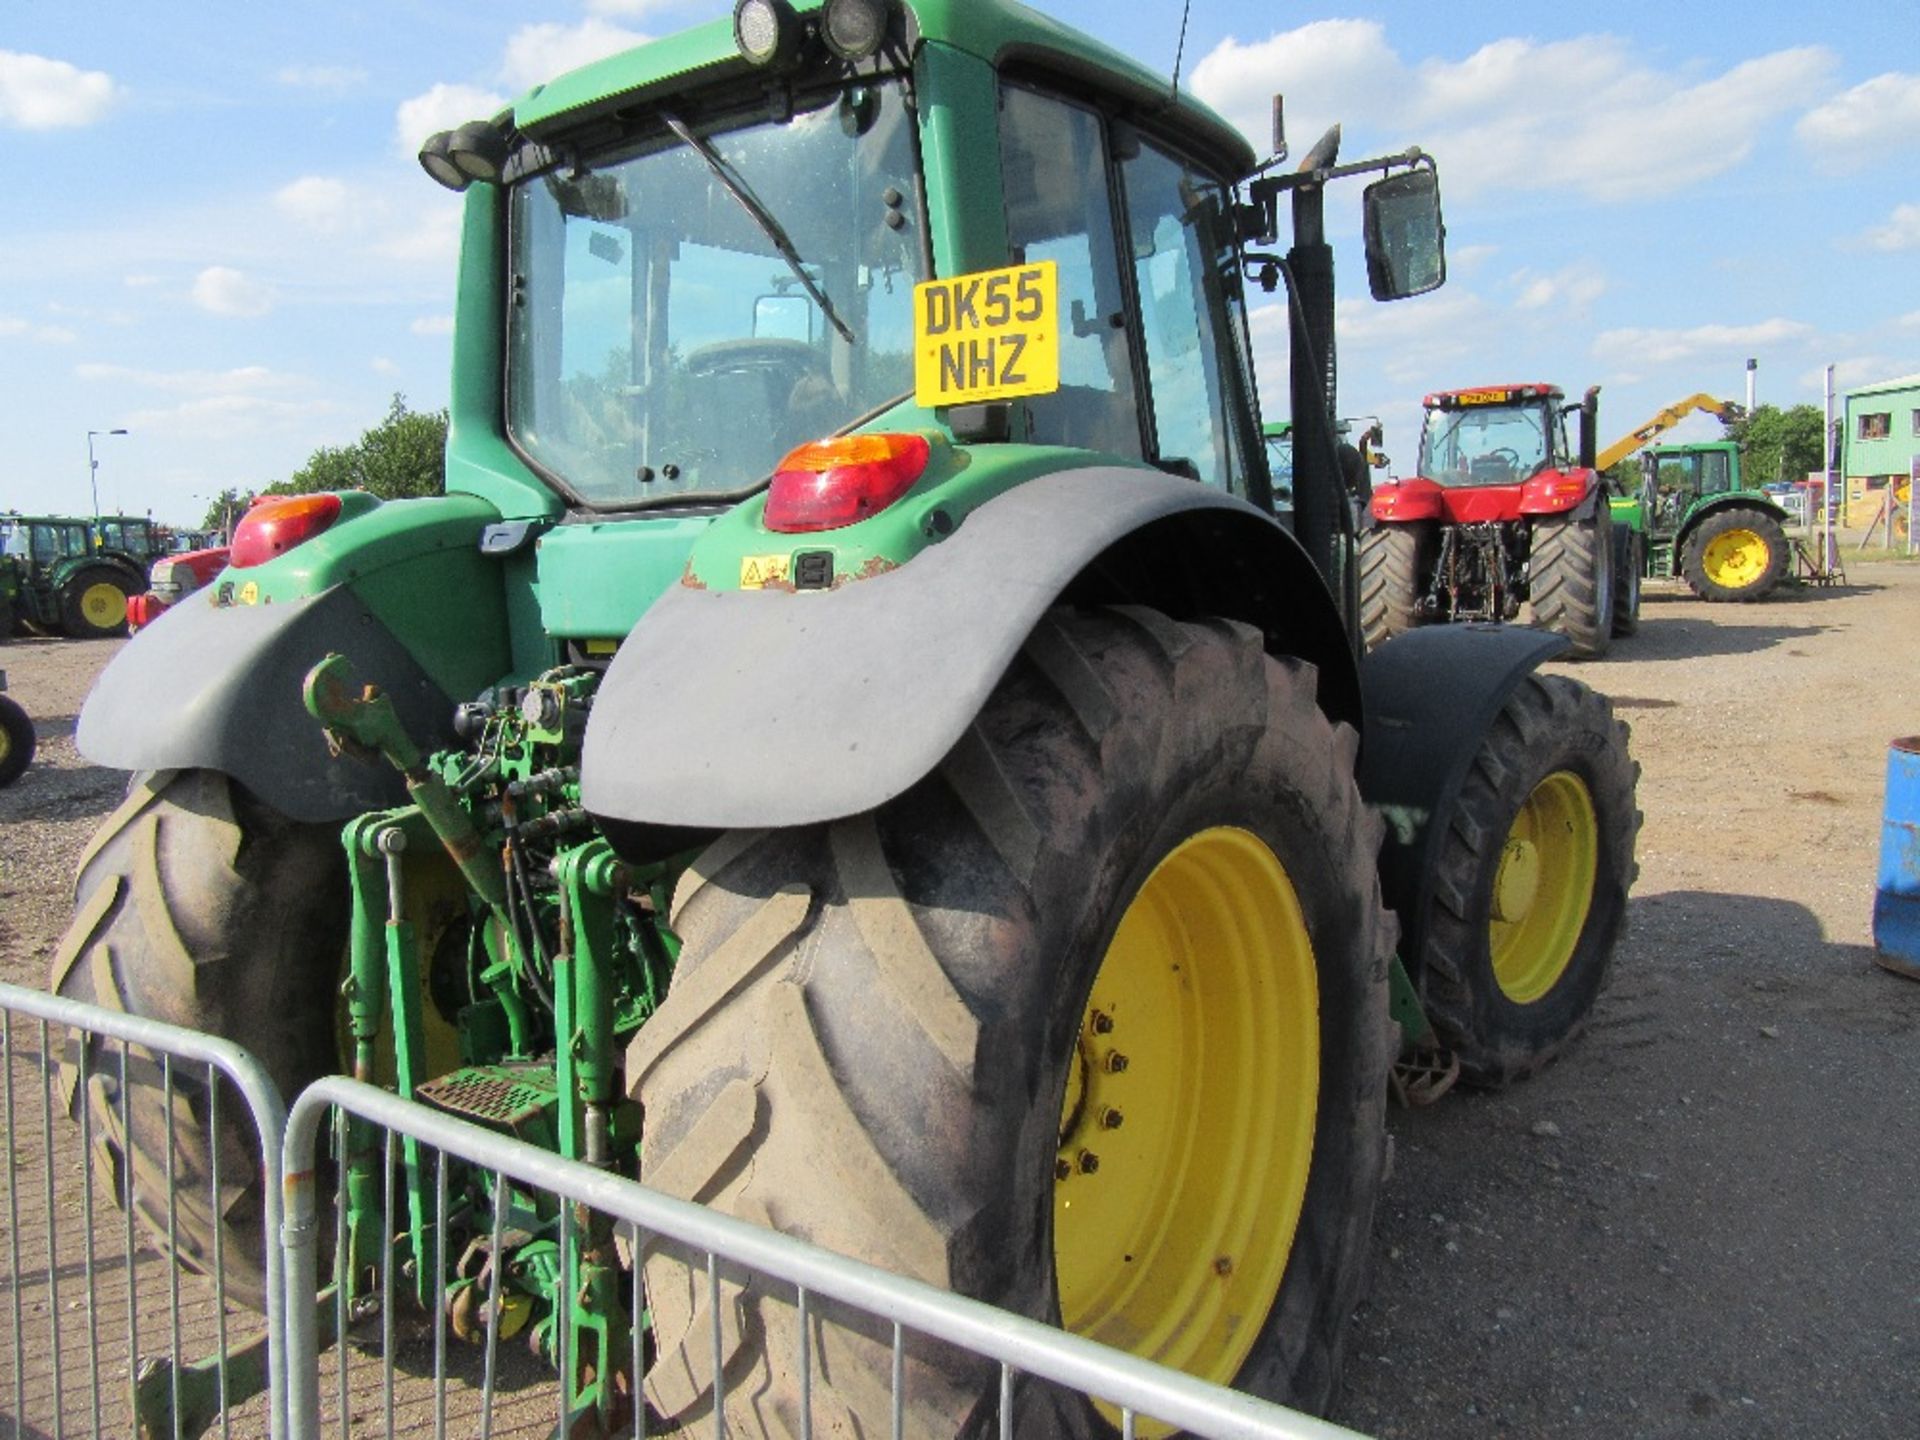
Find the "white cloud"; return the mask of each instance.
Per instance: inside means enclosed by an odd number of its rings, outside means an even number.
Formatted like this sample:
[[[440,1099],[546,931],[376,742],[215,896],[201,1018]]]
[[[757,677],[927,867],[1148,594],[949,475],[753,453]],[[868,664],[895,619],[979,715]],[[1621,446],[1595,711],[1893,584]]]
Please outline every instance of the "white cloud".
[[[1637,58],[1626,42],[1606,35],[1543,43],[1513,37],[1494,42],[1457,61],[1437,59],[1409,67],[1391,46],[1377,21],[1319,21],[1251,43],[1226,39],[1195,67],[1193,90],[1239,125],[1264,152],[1271,93],[1285,92],[1294,150],[1303,151],[1330,122],[1342,121],[1349,140],[1370,148],[1417,140],[1440,160],[1449,191],[1573,189],[1606,201],[1653,197],[1730,170],[1747,159],[1765,122],[1811,103],[1834,66],[1832,54],[1819,46],[1784,50],[1741,64],[1717,76],[1663,72]]]
[[[1920,248],[1920,204],[1902,204],[1896,207],[1885,224],[1869,230],[1864,238],[1871,248],[1888,251],[1904,250]]]
[[[1920,75],[1889,72],[1856,85],[1806,113],[1796,126],[1796,134],[1805,143],[1822,151],[1822,163],[1852,169],[1867,159],[1867,153],[1914,145],[1920,130]]]
[[[501,78],[511,89],[522,90],[547,82],[563,72],[647,42],[648,36],[593,16],[571,27],[549,22],[524,26],[509,38],[501,66]]]
[[[324,233],[336,233],[348,227],[353,214],[353,198],[349,187],[340,180],[326,177],[308,176],[289,183],[274,194],[274,204],[281,214],[307,228]]]
[[[420,95],[404,101],[396,110],[395,147],[410,157],[417,154],[422,143],[431,135],[472,120],[490,118],[506,104],[504,98],[494,92],[471,86],[440,83]]]
[[[586,0],[586,10],[592,15],[618,16],[628,18],[638,18],[673,8],[681,0]]]
[[[153,288],[161,283],[161,277],[148,273],[136,273],[123,276],[123,283],[127,288],[138,289]]]
[[[454,327],[454,321],[452,315],[433,315],[416,318],[410,325],[411,332],[417,335],[428,336],[452,335]]]
[[[406,227],[395,231],[371,246],[373,253],[387,259],[449,267],[458,259],[462,208],[453,198],[442,193],[434,207],[418,213]]]
[[[86,126],[101,120],[122,93],[107,73],[81,70],[66,62],[19,52],[0,50],[0,125],[26,130],[40,130]]]
[[[312,90],[327,93],[343,93],[359,88],[370,78],[367,69],[349,66],[308,65],[286,67],[277,72],[276,78],[279,83],[293,88]]]
[[[1355,96],[1376,97],[1381,78],[1396,75],[1404,68],[1386,40],[1384,26],[1370,20],[1322,20],[1251,43],[1228,37],[1198,62],[1192,73],[1191,90],[1241,128],[1261,155],[1269,149],[1272,95],[1284,95],[1290,150],[1302,156],[1329,123],[1355,118],[1350,104]]]
[[[1648,364],[1667,364],[1703,356],[1744,357],[1757,349],[1801,342],[1815,334],[1812,325],[1779,317],[1747,325],[1710,324],[1684,329],[1624,328],[1606,331],[1595,337],[1592,348],[1596,357]]]
[[[223,371],[193,370],[164,371],[144,370],[113,364],[90,362],[75,366],[74,374],[82,380],[129,385],[166,392],[204,397],[287,389],[305,383],[296,377],[261,366],[245,366]]]
[[[16,317],[0,316],[0,337],[21,338],[43,343],[62,344],[73,343],[78,337],[66,327],[36,324]]]
[[[1912,370],[1912,364],[1876,354],[1853,355],[1834,362],[1836,402],[1838,410],[1838,397],[1849,388],[1882,381]],[[1824,393],[1824,366],[1803,372],[1799,378],[1803,388],[1819,395]]]
[[[1519,310],[1543,310],[1551,308],[1563,315],[1576,317],[1585,314],[1592,304],[1608,288],[1605,276],[1588,264],[1573,264],[1553,273],[1543,275],[1524,269],[1511,276],[1510,283],[1519,291],[1513,305]]]
[[[194,302],[212,314],[235,317],[253,317],[266,314],[273,308],[275,296],[271,287],[248,277],[241,271],[225,266],[213,266],[202,270],[196,277],[191,291]]]
[[[1920,329],[1920,310],[1916,310],[1900,317],[1895,323],[1902,328]]]
[[[402,367],[389,358],[382,356],[375,356],[370,362],[370,368],[377,374],[388,377],[395,376],[402,373]]]
[[[295,422],[336,411],[339,407],[322,399],[292,400],[245,394],[219,394],[192,399],[171,407],[138,410],[126,417],[129,428],[145,436],[188,437],[198,442],[233,439],[239,436],[274,433]]]

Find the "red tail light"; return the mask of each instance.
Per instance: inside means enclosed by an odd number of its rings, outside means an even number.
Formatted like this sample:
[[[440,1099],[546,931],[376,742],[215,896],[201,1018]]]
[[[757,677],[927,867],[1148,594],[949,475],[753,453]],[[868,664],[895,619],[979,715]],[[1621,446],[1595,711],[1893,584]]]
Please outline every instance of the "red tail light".
[[[325,493],[274,498],[257,502],[240,521],[233,534],[228,563],[233,568],[245,568],[261,564],[326,530],[339,517],[342,506],[339,496]]]
[[[769,530],[785,533],[820,531],[844,527],[880,511],[898,499],[924,472],[931,452],[928,440],[922,435],[899,433],[863,433],[810,442],[793,450],[778,465],[769,490],[763,520]]]

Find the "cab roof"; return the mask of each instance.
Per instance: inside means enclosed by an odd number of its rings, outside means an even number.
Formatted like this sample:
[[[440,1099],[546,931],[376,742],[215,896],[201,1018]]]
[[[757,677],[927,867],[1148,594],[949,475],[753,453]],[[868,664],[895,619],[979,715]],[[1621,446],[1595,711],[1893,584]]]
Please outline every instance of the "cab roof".
[[[1423,398],[1423,406],[1428,409],[1447,409],[1467,408],[1479,405],[1496,405],[1544,398],[1557,402],[1564,399],[1564,393],[1559,387],[1543,383],[1516,383],[1505,385],[1473,387],[1430,393]]]
[[[1111,94],[1135,110],[1139,118],[1166,127],[1212,165],[1237,180],[1252,170],[1258,158],[1243,134],[1188,92],[1172,90],[1166,77],[1090,37],[1013,0],[902,0],[916,44],[940,43],[994,65],[1042,70],[1072,83]],[[753,69],[737,52],[729,16],[594,62],[535,87],[511,105],[516,127],[537,139],[649,97],[682,91],[690,85],[744,75]],[[803,15],[818,12],[824,0],[796,0],[795,9]]]

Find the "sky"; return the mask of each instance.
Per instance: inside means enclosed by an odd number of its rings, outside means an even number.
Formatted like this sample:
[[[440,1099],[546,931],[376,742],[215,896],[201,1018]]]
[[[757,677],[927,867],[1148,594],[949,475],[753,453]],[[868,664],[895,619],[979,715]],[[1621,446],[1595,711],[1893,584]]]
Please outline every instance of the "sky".
[[[1368,299],[1358,241],[1359,181],[1329,192],[1330,231],[1338,252],[1340,412],[1383,419],[1388,454],[1411,463],[1425,391],[1522,380],[1601,386],[1602,444],[1696,390],[1741,400],[1751,356],[1761,402],[1820,404],[1826,364],[1841,386],[1920,372],[1920,0],[1685,5],[1618,0],[1604,7],[1390,4],[1361,9],[1244,0],[1191,0],[1180,80],[1266,146],[1270,94],[1283,91],[1294,154],[1338,120],[1346,160],[1419,145],[1438,159],[1448,228],[1449,284],[1432,295],[1384,306]],[[413,156],[425,134],[477,116],[572,65],[728,12],[711,0],[319,0],[292,6],[233,0],[0,0],[0,415],[5,417],[0,509],[86,514],[91,430],[102,507],[192,524],[223,487],[250,490],[292,474],[318,446],[348,443],[381,418],[396,391],[418,409],[446,404],[459,201],[427,180]],[[1166,72],[1181,41],[1179,4],[1049,0],[1041,8]],[[1268,419],[1286,413],[1285,313],[1256,294],[1252,330]],[[1694,419],[1675,436],[1718,434],[1717,422]]]

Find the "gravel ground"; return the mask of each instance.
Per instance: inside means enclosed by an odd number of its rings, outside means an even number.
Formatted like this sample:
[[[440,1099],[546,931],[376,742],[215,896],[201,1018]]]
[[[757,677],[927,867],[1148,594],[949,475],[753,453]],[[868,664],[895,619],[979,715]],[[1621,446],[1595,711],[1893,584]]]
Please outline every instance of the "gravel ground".
[[[1379,1437],[1907,1437],[1920,1367],[1920,1275],[1910,1263],[1920,1226],[1920,986],[1874,967],[1868,932],[1887,740],[1920,730],[1920,684],[1912,658],[1920,565],[1855,563],[1849,588],[1792,592],[1759,607],[1707,606],[1670,587],[1648,587],[1642,633],[1575,673],[1607,694],[1632,726],[1645,818],[1628,934],[1587,1038],[1552,1070],[1505,1093],[1454,1095],[1433,1108],[1393,1114],[1396,1165],[1378,1221],[1370,1296],[1357,1315],[1338,1420]],[[121,643],[23,640],[0,649],[13,694],[35,717],[41,748],[33,770],[0,796],[0,979],[39,986],[69,909],[71,872],[88,835],[121,796],[124,777],[86,764],[71,743],[76,714],[93,677]]]

